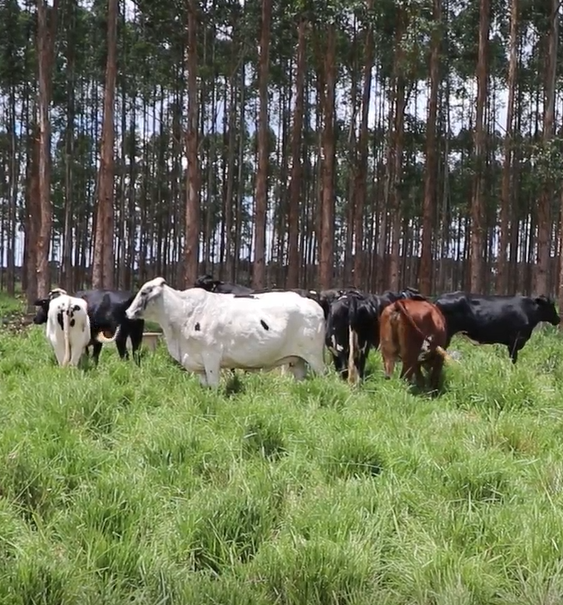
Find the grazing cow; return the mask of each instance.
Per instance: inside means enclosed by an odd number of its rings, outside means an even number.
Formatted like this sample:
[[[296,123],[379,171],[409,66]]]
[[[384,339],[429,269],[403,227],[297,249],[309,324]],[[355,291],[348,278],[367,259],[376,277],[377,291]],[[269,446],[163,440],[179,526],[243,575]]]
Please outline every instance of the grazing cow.
[[[102,345],[100,341],[96,340],[96,335],[102,332],[111,334],[115,334],[115,344],[121,359],[129,359],[127,348],[127,338],[130,337],[133,358],[136,363],[140,365],[140,348],[143,340],[144,320],[129,320],[125,312],[135,297],[131,292],[100,289],[89,290],[77,292],[76,295],[87,301],[93,340],[93,362],[98,363]]]
[[[366,294],[356,289],[350,288],[343,290],[328,290],[321,292],[321,296],[324,301],[328,301],[329,307],[327,326],[326,344],[332,355],[335,367],[344,380],[348,379],[350,383],[354,383],[363,378],[365,373],[365,364],[371,348],[377,349],[379,345],[379,317],[384,308],[399,299],[410,299],[425,300],[416,289],[409,287],[398,293],[387,291],[381,295]]]
[[[130,320],[125,316],[125,311],[131,303],[134,297],[130,292],[116,291],[98,289],[78,292],[74,295],[86,301],[90,323],[91,337],[90,344],[93,348],[93,360],[97,366],[103,342],[115,342],[119,355],[122,359],[128,359],[127,338],[131,339],[133,357],[138,365],[140,361],[138,351],[141,345],[144,331],[144,320]],[[48,299],[41,299],[34,304],[40,307],[33,321],[37,324],[46,323],[49,301],[60,294],[67,294],[64,290],[57,288],[51,291]],[[100,333],[114,334],[113,338],[97,338]]]
[[[200,288],[179,291],[169,287],[161,276],[142,285],[126,314],[131,320],[143,317],[156,321],[161,325],[169,353],[189,371],[197,373],[203,386],[219,387],[220,368],[238,368],[248,370],[268,369],[290,363],[295,380],[305,378],[307,362],[315,373],[324,373],[323,353],[325,326],[322,310],[315,302],[291,292],[272,293],[240,297],[212,293]]]
[[[393,372],[395,361],[400,358],[402,362],[401,376],[410,381],[414,373],[417,384],[422,388],[424,381],[421,368],[423,365],[429,372],[429,378],[430,388],[436,393],[438,389],[444,361],[450,358],[445,350],[447,337],[445,318],[437,307],[430,302],[410,299],[401,299],[387,306],[382,313],[380,319],[380,328],[381,350],[385,371],[385,377],[390,378]]]
[[[58,293],[50,299],[40,299],[35,301],[35,305],[45,309],[45,301],[47,301],[46,335],[53,348],[59,365],[64,366],[68,365],[77,366],[91,339],[90,323],[87,311],[87,303],[83,299],[74,297],[62,293]],[[103,335],[98,335],[102,342],[112,342],[108,339]]]
[[[215,280],[212,275],[207,274],[199,277],[194,283],[194,287],[203,289],[209,292],[229,294],[249,294],[253,292],[252,289],[241,285]]]
[[[442,295],[434,302],[445,317],[447,329],[447,347],[455,333],[463,333],[474,342],[481,344],[492,344],[496,343],[505,345],[508,349],[512,362],[516,363],[519,352],[529,339],[534,328],[541,322],[547,322],[557,326],[560,322],[560,317],[552,300],[544,296],[533,298],[526,296],[483,296],[459,291]]]
[[[326,345],[332,355],[335,368],[340,374],[344,380],[354,383],[359,379],[364,377],[366,359],[372,346],[378,346],[375,340],[378,311],[377,302],[374,296],[350,290],[332,302],[327,320],[326,339]]]

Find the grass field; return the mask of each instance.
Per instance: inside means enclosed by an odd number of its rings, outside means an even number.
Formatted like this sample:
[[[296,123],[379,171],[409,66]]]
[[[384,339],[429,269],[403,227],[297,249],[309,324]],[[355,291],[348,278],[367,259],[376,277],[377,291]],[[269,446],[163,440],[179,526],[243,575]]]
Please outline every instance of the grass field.
[[[412,394],[398,377],[383,381],[380,354],[370,355],[371,376],[354,391],[331,374],[298,383],[276,373],[242,375],[242,391],[229,394],[201,389],[197,380],[174,365],[163,347],[144,356],[141,368],[119,360],[114,346],[104,347],[99,368],[85,371],[57,368],[41,327],[31,326],[22,336],[0,331],[0,604],[73,604],[320,604],[554,604],[563,601],[563,343],[554,328],[536,332],[513,368],[505,349],[453,341],[452,348],[462,352],[462,363],[446,368],[446,394],[436,399]],[[0,298],[0,315],[11,304]]]

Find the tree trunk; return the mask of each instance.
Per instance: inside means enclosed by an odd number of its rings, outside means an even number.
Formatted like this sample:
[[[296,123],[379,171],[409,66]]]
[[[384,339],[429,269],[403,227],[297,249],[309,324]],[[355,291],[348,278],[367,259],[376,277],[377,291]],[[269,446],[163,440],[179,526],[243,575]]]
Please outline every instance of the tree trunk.
[[[186,286],[192,286],[197,277],[198,273],[200,219],[199,186],[198,141],[198,105],[197,82],[197,8],[199,3],[194,0],[188,0],[188,34],[187,57],[188,79],[188,126],[186,135],[187,157],[187,190],[186,213],[185,273],[184,278]]]
[[[477,96],[475,134],[475,175],[473,187],[473,197],[471,209],[471,216],[472,220],[470,246],[470,288],[472,292],[483,293],[483,246],[484,242],[483,225],[484,206],[483,202],[484,186],[484,172],[486,157],[486,131],[484,121],[484,111],[487,99],[488,75],[487,55],[488,45],[490,0],[480,0],[480,14],[478,58],[476,74],[477,78]]]
[[[319,285],[321,289],[328,289],[332,286],[333,272],[334,228],[334,186],[335,152],[334,124],[335,112],[336,64],[336,32],[334,24],[329,24],[327,31],[327,41],[325,57],[323,62],[324,74],[323,83],[327,86],[321,86],[321,100],[323,108],[324,120],[322,138],[322,145],[323,157],[321,211],[321,234],[319,260]]]
[[[426,150],[426,159],[424,193],[422,225],[422,233],[420,269],[420,291],[427,296],[432,295],[433,271],[432,248],[432,235],[436,205],[436,189],[437,169],[436,146],[436,127],[439,80],[439,72],[441,37],[441,0],[434,0],[434,25],[430,61],[430,95],[428,107]]]
[[[116,35],[118,11],[117,0],[108,0],[107,51],[102,133],[98,179],[97,212],[94,245],[94,254],[92,272],[92,284],[94,288],[113,288],[114,276],[114,255],[113,251],[114,229],[114,134],[115,91],[117,67],[116,63],[117,57]]]
[[[252,284],[255,289],[260,289],[264,287],[265,268],[265,246],[267,202],[268,164],[269,157],[268,90],[269,55],[272,0],[263,0],[262,5],[261,31],[259,61],[259,98],[258,149],[258,168],[256,180],[256,210],[254,230],[254,259]]]
[[[552,227],[550,210],[553,194],[553,181],[551,176],[545,175],[542,190],[537,208],[538,237],[537,242],[537,254],[533,290],[536,295],[549,295],[548,277],[550,257],[551,231]],[[558,36],[559,0],[552,0],[547,55],[545,65],[545,85],[543,127],[543,151],[548,152],[554,129]]]
[[[37,289],[39,297],[46,297],[50,288],[49,256],[52,226],[52,206],[50,196],[50,170],[51,166],[50,151],[50,114],[52,68],[54,60],[54,42],[59,1],[54,0],[50,13],[50,23],[48,23],[47,6],[44,0],[38,0],[38,37],[39,87],[38,109],[39,117],[39,168],[38,172],[39,198],[39,227],[36,246],[37,260],[36,268],[37,274]]]
[[[298,35],[296,77],[296,96],[292,128],[291,147],[292,164],[290,182],[290,195],[288,225],[288,263],[287,288],[297,288],[299,284],[299,268],[300,264],[299,251],[299,216],[302,179],[301,151],[304,105],[304,95],[306,64],[305,40],[306,28],[306,23],[304,19],[299,22]]]
[[[498,266],[496,288],[498,294],[508,294],[508,264],[507,253],[510,236],[509,229],[509,221],[512,192],[511,182],[512,168],[513,122],[516,84],[517,66],[518,13],[518,0],[512,0],[511,4],[510,27],[508,83],[508,97],[506,121],[506,130],[504,142],[504,162],[502,175],[500,221],[500,234],[498,258]]]
[[[364,51],[364,65],[360,131],[358,147],[358,162],[355,183],[355,198],[356,205],[354,219],[354,229],[355,243],[353,273],[353,284],[360,288],[365,280],[365,265],[363,239],[364,212],[367,189],[367,175],[368,141],[369,137],[368,126],[369,111],[372,77],[372,70],[374,59],[374,48],[373,33],[371,25],[367,23]],[[367,8],[370,12],[373,7],[373,0],[368,0]]]

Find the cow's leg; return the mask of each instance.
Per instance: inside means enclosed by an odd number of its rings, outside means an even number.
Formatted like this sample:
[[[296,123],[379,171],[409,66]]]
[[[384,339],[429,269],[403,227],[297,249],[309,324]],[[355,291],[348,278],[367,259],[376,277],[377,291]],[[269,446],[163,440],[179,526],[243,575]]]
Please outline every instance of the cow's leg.
[[[516,364],[518,357],[518,353],[521,347],[520,347],[518,342],[517,341],[507,345],[507,346],[511,360],[513,364]]]
[[[129,335],[126,327],[122,326],[116,339],[115,342],[118,353],[121,359],[129,360],[129,355],[127,349],[127,339]]]
[[[200,385],[205,387],[209,385],[208,384],[206,374],[205,372],[198,372],[197,374],[200,384]]]
[[[95,341],[92,346],[93,346],[93,359],[96,366],[98,365],[100,355],[102,347],[102,343]]]
[[[288,365],[289,370],[292,374],[295,380],[298,381],[302,380],[306,377],[307,371],[306,363],[303,359],[299,358],[297,361],[290,365]]]
[[[53,347],[54,349],[55,356],[57,360],[57,363],[61,366],[64,359],[64,342],[59,342],[61,343],[55,343]]]
[[[335,355],[331,352],[333,360],[334,366],[338,374],[345,380],[347,380],[348,375],[347,362],[343,359],[341,354]]]
[[[71,354],[70,365],[76,367],[78,367],[80,360],[82,356],[83,348],[80,346],[76,345],[72,347]]]
[[[207,381],[207,386],[214,388],[218,388],[220,383],[220,357],[208,353],[203,356],[203,362],[205,369],[205,373]]]
[[[442,356],[436,353],[435,354],[431,364],[429,380],[431,390],[433,395],[437,395],[440,387],[440,380],[442,375],[444,360]]]
[[[142,343],[144,328],[144,320],[139,322],[135,322],[129,325],[128,334],[131,340],[132,350],[132,355],[134,360],[136,364],[140,366],[141,359],[140,356],[140,348]]]
[[[412,354],[412,351],[406,351],[401,353],[402,363],[402,367],[400,377],[411,383],[413,375],[416,372],[420,372],[418,365],[418,354]]]

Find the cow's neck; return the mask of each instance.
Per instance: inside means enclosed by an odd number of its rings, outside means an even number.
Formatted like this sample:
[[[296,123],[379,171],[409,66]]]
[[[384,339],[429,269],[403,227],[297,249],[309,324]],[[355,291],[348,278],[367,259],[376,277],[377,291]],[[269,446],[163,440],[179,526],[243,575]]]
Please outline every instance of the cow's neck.
[[[184,293],[170,287],[164,286],[160,301],[156,307],[158,316],[157,320],[162,329],[169,353],[180,363],[182,363],[184,353],[183,340],[181,337],[182,329],[186,322],[194,311],[194,305],[190,298],[183,295]]]

